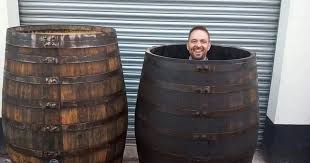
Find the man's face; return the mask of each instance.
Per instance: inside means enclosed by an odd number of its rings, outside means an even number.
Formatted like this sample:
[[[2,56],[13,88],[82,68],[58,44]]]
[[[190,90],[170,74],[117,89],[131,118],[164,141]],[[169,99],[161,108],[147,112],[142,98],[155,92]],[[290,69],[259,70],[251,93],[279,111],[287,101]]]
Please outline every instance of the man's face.
[[[205,31],[201,30],[194,30],[190,35],[189,40],[188,38],[187,48],[192,58],[196,60],[202,60],[207,56],[207,52],[208,52],[211,46],[208,34]]]

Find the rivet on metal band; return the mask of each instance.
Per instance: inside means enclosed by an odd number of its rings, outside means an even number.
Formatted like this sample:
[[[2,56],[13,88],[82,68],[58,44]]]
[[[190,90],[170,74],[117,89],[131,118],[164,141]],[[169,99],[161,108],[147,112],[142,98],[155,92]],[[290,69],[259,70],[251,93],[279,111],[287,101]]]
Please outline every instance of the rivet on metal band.
[[[200,111],[201,110],[192,110],[191,113],[192,111],[192,116],[195,117],[207,117],[217,112]]]
[[[189,158],[189,161],[187,162],[192,163],[203,163],[210,160],[210,156],[209,158],[210,153],[208,153],[203,156],[205,156],[203,159],[199,158]]]
[[[44,106],[43,104],[44,109],[56,109],[57,107],[57,103],[53,102],[47,102]]]
[[[49,158],[54,158],[59,156],[60,154],[60,152],[52,151],[43,151],[42,155],[44,156],[42,157]],[[51,159],[54,160],[56,159]],[[55,163],[54,161],[53,163]]]
[[[44,47],[58,47],[59,44],[54,36],[53,37],[43,36],[41,40],[42,40],[42,43]]]
[[[53,125],[49,126],[45,126],[42,128],[41,129],[42,132],[56,132],[60,131],[60,127],[56,126],[51,126]]]
[[[197,65],[196,68],[197,71],[200,72],[214,72],[215,71],[215,67],[214,66],[206,65]]]
[[[210,86],[206,86],[202,88],[199,88],[195,89],[195,92],[203,94],[210,93],[211,89],[211,87]]]
[[[47,77],[46,79],[46,83],[49,84],[59,84],[59,78],[57,77]]]
[[[42,60],[43,63],[52,64],[58,64],[59,63],[57,58],[53,57],[47,57]]]
[[[48,162],[51,163],[58,163],[60,162],[56,159],[52,159]]]

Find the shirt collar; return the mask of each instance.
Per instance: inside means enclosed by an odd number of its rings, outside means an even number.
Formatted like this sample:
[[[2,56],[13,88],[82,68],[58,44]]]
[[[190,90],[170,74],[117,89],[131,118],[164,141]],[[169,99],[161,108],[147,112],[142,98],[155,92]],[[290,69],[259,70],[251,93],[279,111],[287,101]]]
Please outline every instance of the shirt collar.
[[[205,55],[205,58],[201,60],[204,61],[208,60],[208,59]],[[190,54],[189,59],[189,60],[193,60],[193,59]]]

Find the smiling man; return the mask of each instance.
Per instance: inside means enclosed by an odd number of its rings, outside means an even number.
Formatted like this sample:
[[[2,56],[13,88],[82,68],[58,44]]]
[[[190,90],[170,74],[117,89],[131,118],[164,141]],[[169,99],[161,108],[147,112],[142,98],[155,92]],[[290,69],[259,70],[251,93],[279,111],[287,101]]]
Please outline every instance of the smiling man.
[[[206,27],[202,26],[196,26],[192,28],[189,33],[187,45],[187,50],[189,51],[190,55],[189,59],[192,60],[208,60],[208,58],[207,54],[211,47],[210,35]]]

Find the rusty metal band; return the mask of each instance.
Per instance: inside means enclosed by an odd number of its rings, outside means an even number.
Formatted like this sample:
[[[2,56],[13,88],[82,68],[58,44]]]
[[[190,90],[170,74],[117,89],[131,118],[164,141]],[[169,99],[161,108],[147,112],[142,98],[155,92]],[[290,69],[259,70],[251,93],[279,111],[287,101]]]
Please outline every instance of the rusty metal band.
[[[57,37],[49,39],[43,40],[45,38],[43,35],[42,39],[42,41],[33,42],[33,40],[32,40],[11,39],[9,40],[5,43],[13,46],[22,47],[41,48],[81,48],[90,47],[107,46],[105,45],[112,43],[114,43],[118,40],[115,38],[111,38],[99,40],[79,41],[62,41],[61,38]]]
[[[115,145],[119,142],[125,141],[126,135],[126,131],[114,138],[114,139],[92,147],[86,148],[82,148],[70,151],[46,151],[30,149],[14,145],[15,144],[8,143],[8,146],[15,151],[32,156],[39,158],[56,158],[68,156],[74,156],[79,155],[81,156],[104,149],[108,149]],[[123,156],[123,152],[121,149],[119,153],[118,153],[113,157],[106,161],[102,162],[103,163],[109,163]]]
[[[202,74],[198,75],[201,76],[200,80],[189,80],[192,78],[197,78],[198,73],[197,75],[193,72],[187,72],[191,74],[183,74],[186,72],[180,72],[165,70],[157,69],[153,69],[149,66],[146,66],[143,70],[142,74],[141,75],[141,79],[149,81],[158,80],[163,80],[167,82],[178,82],[182,84],[200,85],[204,84],[213,85],[239,85],[246,84],[253,80],[257,80],[257,73],[256,69],[254,69],[247,71],[242,70],[234,72],[229,73],[225,75],[223,74],[221,75],[217,73],[211,74]],[[201,75],[208,75],[204,77],[210,78],[205,81]],[[190,75],[186,77],[188,78],[184,78],[184,75]],[[152,73],[147,73],[150,72]]]
[[[150,55],[148,55],[145,60],[145,64],[151,66],[155,68],[166,69],[170,69],[178,71],[182,71],[201,72],[225,72],[240,71],[246,69],[248,70],[257,68],[255,58],[241,62],[240,62],[225,64],[208,63],[202,64],[193,64],[182,62],[172,62],[168,60],[167,61]]]
[[[151,112],[149,111],[155,110],[163,113],[167,113],[180,116],[190,116],[196,118],[217,118],[230,116],[234,113],[244,112],[245,111],[250,110],[250,107],[251,108],[255,108],[257,107],[257,103],[238,105],[240,106],[229,106],[225,108],[213,109],[215,111],[208,111],[202,108],[202,109],[182,108],[176,108],[177,106],[171,107],[173,106],[169,106],[162,104],[155,104],[144,98],[145,97],[140,96],[138,105],[139,105],[148,109],[143,109],[143,111],[148,110],[145,112]],[[257,110],[252,109],[251,110],[255,111]]]
[[[38,64],[70,64],[74,63],[78,64],[90,62],[97,62],[107,60],[113,58],[119,58],[118,55],[118,53],[114,52],[116,53],[107,53],[99,55],[79,56],[67,56],[51,57],[39,56],[35,56],[19,54],[12,54],[6,55],[6,59],[15,61],[20,62]]]
[[[66,39],[71,40],[77,40],[81,39],[84,40],[85,38],[96,39],[103,37],[103,38],[108,37],[115,36],[116,34],[116,30],[110,27],[95,26],[87,25],[28,25],[26,26],[21,26],[8,28],[7,33],[8,35],[13,36],[19,38],[28,39],[26,40],[30,39],[35,35],[46,35],[48,34],[54,36],[52,35],[63,36],[67,36]],[[74,37],[76,36],[80,36],[81,34],[81,37]],[[70,36],[75,36],[73,37],[68,37]]]
[[[91,47],[95,47],[117,42],[117,39],[115,33],[107,34],[101,38],[97,37],[97,38],[92,37],[80,39],[71,39],[69,35],[66,36],[62,35],[37,34],[29,34],[23,37],[23,35],[19,33],[15,34],[9,33],[7,33],[8,38],[7,36],[6,44],[14,46],[22,47],[41,48],[72,48]]]
[[[116,39],[116,32],[111,30],[109,31],[95,31],[92,29],[87,30],[89,31],[84,30],[85,32],[82,31],[78,33],[75,33],[75,31],[81,31],[78,29],[74,30],[70,29],[56,29],[55,31],[55,27],[53,27],[49,29],[35,29],[26,31],[23,29],[19,31],[13,31],[8,30],[7,35],[11,37],[7,37],[7,42],[11,44],[15,44],[28,41],[29,42],[36,45],[36,44],[39,45],[45,42],[49,42],[52,41],[56,43],[59,41],[60,45],[70,42],[103,42],[106,40]],[[69,31],[70,32],[65,32],[65,31]],[[89,33],[92,32],[94,33]]]
[[[37,57],[35,56],[44,57],[61,57],[65,58],[74,56],[78,58],[85,57],[103,55],[108,55],[119,54],[119,50],[117,42],[113,42],[115,43],[110,43],[105,45],[93,47],[72,48],[55,49],[45,48],[40,48],[22,47],[18,47],[11,45],[7,44],[6,46],[5,53],[5,58],[10,57],[10,55],[19,55],[24,56],[22,55]],[[19,58],[14,59],[15,60]]]
[[[96,128],[114,121],[122,117],[123,116],[127,115],[127,106],[124,106],[121,112],[114,114],[114,115],[104,119],[91,122],[81,123],[61,125],[36,124],[34,122],[33,124],[25,123],[18,122],[7,118],[8,117],[2,117],[6,124],[6,125],[19,130],[30,130],[34,132],[45,132],[49,133],[64,132],[71,132],[88,130],[94,128]]]
[[[93,82],[97,82],[106,80],[111,79],[111,77],[117,76],[121,77],[122,75],[122,70],[123,69],[119,68],[113,71],[101,74],[89,76],[84,76],[64,77],[45,77],[25,76],[19,76],[11,73],[7,71],[4,71],[4,79],[7,79],[22,83],[37,84],[76,84]]]
[[[20,108],[37,109],[41,110],[44,109],[49,109],[53,110],[62,108],[60,109],[64,110],[66,108],[78,107],[87,106],[93,106],[105,104],[113,101],[120,97],[125,97],[125,91],[126,90],[122,89],[121,90],[105,96],[101,96],[94,99],[85,100],[65,101],[47,101],[49,100],[43,98],[38,100],[32,99],[31,100],[25,99],[16,98],[15,96],[11,96],[4,94],[3,95],[3,101],[4,105],[6,103],[11,104],[16,106],[20,106]]]
[[[251,124],[247,127],[233,131],[228,132],[214,133],[179,133],[171,129],[163,128],[158,128],[153,126],[143,115],[139,114],[138,113],[137,117],[141,122],[143,126],[145,126],[153,132],[159,133],[159,134],[172,137],[181,138],[186,140],[203,141],[217,141],[221,139],[230,138],[232,137],[241,135],[257,129],[258,125],[257,123],[253,124]]]
[[[215,162],[220,162],[226,160],[238,160],[246,157],[253,154],[254,153],[250,151],[252,151],[256,148],[255,147],[251,148],[248,148],[248,150],[244,150],[247,152],[244,152],[236,156],[224,156],[226,157],[220,156],[215,156],[210,153],[207,153],[203,155],[205,156],[191,157],[187,157],[181,154],[169,152],[163,152],[159,149],[161,148],[151,147],[147,147],[149,148],[143,148],[143,151],[140,152],[145,152],[147,155],[152,153],[153,152],[165,157],[170,157],[170,159],[187,160],[183,162],[190,163],[210,163],[210,161]]]
[[[191,85],[180,84],[163,81],[157,80],[149,80],[144,78],[143,82],[141,82],[142,87],[147,87],[154,86],[162,89],[166,89],[181,92],[195,93],[206,94],[222,94],[234,92],[239,92],[245,90],[246,90],[257,87],[257,81],[255,80],[250,80],[249,83],[243,84],[225,85],[219,86],[211,85],[207,86]]]

